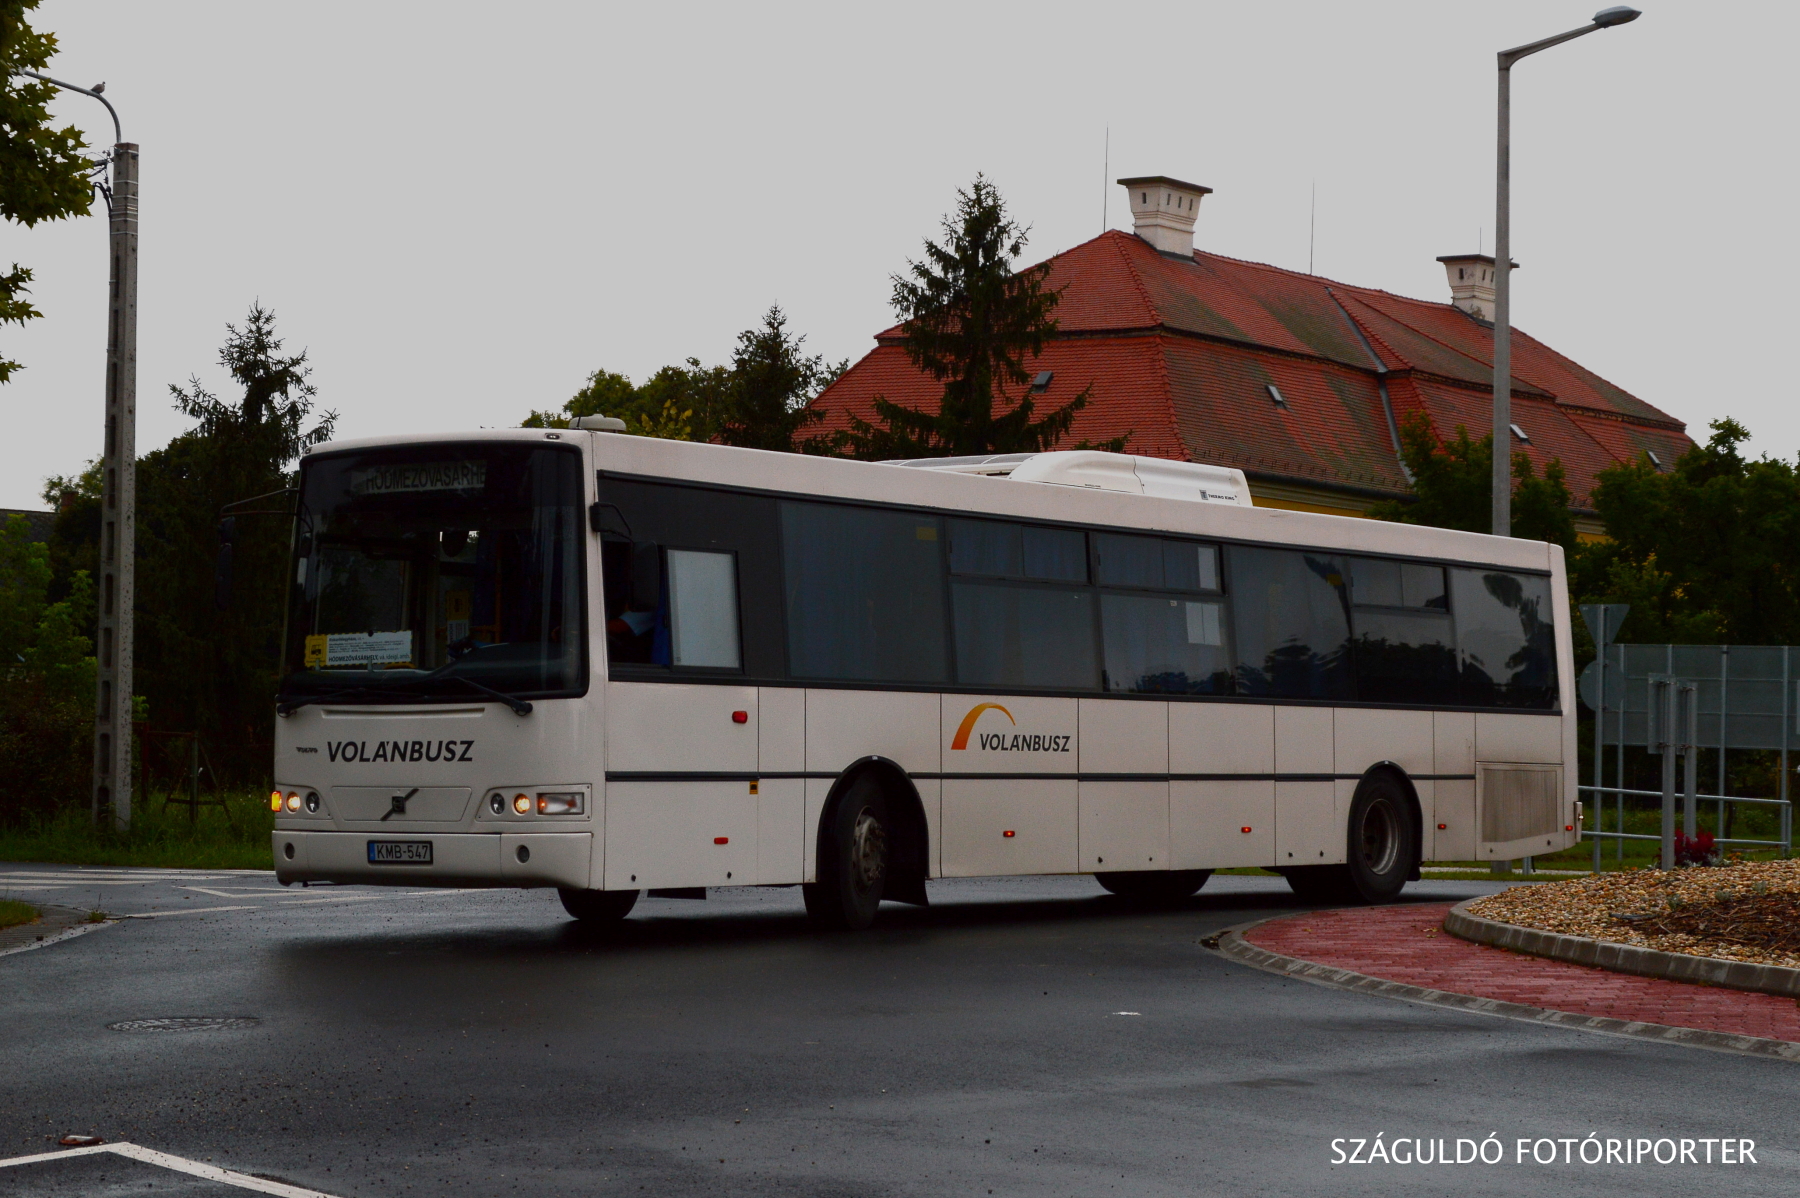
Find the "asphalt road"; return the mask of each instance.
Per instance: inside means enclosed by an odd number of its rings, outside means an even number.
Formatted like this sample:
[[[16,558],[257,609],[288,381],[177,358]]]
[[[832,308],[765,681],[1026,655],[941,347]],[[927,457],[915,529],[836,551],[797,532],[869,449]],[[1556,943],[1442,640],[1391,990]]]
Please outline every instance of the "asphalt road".
[[[50,1151],[61,1134],[87,1133],[338,1195],[905,1195],[1514,1194],[1554,1186],[1560,1194],[1800,1193],[1794,1064],[1445,1011],[1278,978],[1218,959],[1198,942],[1219,928],[1299,908],[1278,880],[1222,877],[1178,911],[1134,911],[1081,878],[932,883],[930,910],[890,906],[867,934],[818,934],[804,922],[798,890],[716,890],[708,901],[648,900],[612,935],[589,935],[565,917],[552,892],[424,892],[338,887],[281,889],[268,874],[170,874],[0,866],[0,889],[37,900],[143,916],[39,949],[0,956],[0,1158]],[[1755,1165],[1515,1165],[1517,1137],[1586,1137],[1747,1137],[1757,1142]],[[231,1195],[245,1191],[107,1154],[0,1169],[0,1195]],[[1334,1165],[1333,1139],[1500,1139],[1504,1165]],[[241,1028],[184,1032],[110,1031],[118,1021],[196,1016],[255,1019]],[[1434,901],[1492,889],[1480,883],[1422,882],[1407,895]]]

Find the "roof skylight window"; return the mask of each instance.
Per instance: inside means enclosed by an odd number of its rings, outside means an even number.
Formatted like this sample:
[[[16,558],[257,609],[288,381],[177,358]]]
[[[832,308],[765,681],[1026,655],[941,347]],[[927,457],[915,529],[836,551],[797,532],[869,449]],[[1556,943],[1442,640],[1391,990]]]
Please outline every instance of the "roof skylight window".
[[[1284,397],[1276,385],[1272,383],[1267,383],[1266,388],[1272,401],[1276,406],[1284,410],[1288,410],[1288,404]]]
[[[1646,449],[1646,453],[1656,471],[1663,472],[1664,465],[1661,459],[1654,450]]]
[[[1509,426],[1512,433],[1519,441],[1525,444],[1531,444],[1530,438],[1516,423]]]
[[[1053,371],[1046,370],[1037,373],[1030,384],[1030,391],[1034,393],[1041,393],[1047,390],[1053,378]]]

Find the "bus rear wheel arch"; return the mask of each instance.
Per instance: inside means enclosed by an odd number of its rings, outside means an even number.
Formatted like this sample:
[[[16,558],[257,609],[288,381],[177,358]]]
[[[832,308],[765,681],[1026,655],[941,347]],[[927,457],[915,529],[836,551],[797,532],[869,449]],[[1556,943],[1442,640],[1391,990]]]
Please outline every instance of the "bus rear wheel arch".
[[[1421,819],[1419,805],[1410,783],[1397,768],[1383,765],[1368,770],[1357,787],[1346,826],[1346,858],[1344,864],[1290,868],[1281,871],[1296,895],[1309,902],[1384,903],[1397,898],[1406,882],[1419,877]]]

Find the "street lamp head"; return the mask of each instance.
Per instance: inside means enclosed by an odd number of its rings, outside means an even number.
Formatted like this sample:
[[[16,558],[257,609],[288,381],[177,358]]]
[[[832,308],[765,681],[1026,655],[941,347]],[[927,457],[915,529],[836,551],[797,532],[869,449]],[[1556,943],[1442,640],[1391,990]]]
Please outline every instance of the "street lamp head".
[[[1594,15],[1593,22],[1597,27],[1608,28],[1633,21],[1641,15],[1641,11],[1625,6],[1613,6],[1601,10]]]

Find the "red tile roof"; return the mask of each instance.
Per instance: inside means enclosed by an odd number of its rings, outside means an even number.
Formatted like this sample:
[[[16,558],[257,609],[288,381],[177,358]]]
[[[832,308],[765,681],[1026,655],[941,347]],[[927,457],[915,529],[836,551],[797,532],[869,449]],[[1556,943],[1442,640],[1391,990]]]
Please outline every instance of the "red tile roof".
[[[1077,417],[1065,445],[1129,434],[1129,452],[1234,466],[1257,478],[1385,496],[1406,492],[1393,428],[1408,412],[1423,411],[1443,438],[1461,424],[1478,437],[1490,426],[1492,327],[1457,308],[1198,251],[1189,259],[1159,252],[1135,235],[1113,230],[1050,259],[1049,286],[1062,289],[1058,335],[1029,368],[1055,372],[1040,407],[1054,406],[1091,386],[1090,404]],[[1652,449],[1666,466],[1691,444],[1680,422],[1514,328],[1514,420],[1532,440],[1520,448],[1540,470],[1551,457],[1562,460],[1577,507],[1585,507],[1597,473]],[[907,362],[896,326],[877,335],[877,346],[815,401],[829,429],[846,427],[851,413],[869,420],[878,395],[924,411],[935,406],[942,388]],[[1268,385],[1278,387],[1287,407],[1275,404]]]

